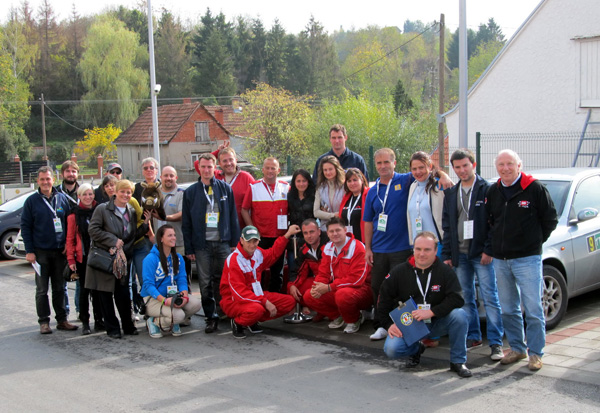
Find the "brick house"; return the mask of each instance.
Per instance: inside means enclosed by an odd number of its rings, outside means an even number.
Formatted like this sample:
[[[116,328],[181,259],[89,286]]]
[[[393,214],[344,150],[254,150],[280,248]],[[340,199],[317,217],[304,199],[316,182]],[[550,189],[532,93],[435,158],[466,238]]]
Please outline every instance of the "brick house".
[[[162,105],[158,107],[158,121],[160,152],[162,166],[169,165],[175,167],[181,177],[188,172],[193,171],[193,164],[199,154],[214,151],[223,141],[232,139],[233,135],[224,125],[224,107],[211,107],[210,111],[204,105],[196,102],[192,103],[190,99],[185,99],[183,104]],[[151,107],[148,107],[131,126],[124,131],[115,141],[117,151],[118,161],[124,169],[125,176],[135,179],[141,177],[140,164],[141,160],[154,155],[152,128],[152,116]]]

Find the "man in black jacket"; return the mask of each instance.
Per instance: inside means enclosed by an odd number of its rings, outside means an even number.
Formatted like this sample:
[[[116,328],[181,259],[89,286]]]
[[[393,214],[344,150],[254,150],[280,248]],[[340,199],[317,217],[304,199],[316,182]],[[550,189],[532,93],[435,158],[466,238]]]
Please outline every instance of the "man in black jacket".
[[[475,173],[475,160],[472,152],[467,149],[459,149],[452,154],[450,161],[454,171],[460,179],[458,184],[444,191],[444,203],[442,223],[444,234],[442,256],[444,263],[454,268],[462,287],[465,303],[463,308],[468,316],[469,326],[467,337],[467,349],[482,345],[482,338],[475,292],[475,275],[478,279],[481,295],[486,312],[487,337],[491,350],[491,359],[497,361],[503,358],[502,344],[503,332],[501,313],[495,274],[492,262],[492,255],[488,219],[485,208],[485,197],[490,184]]]
[[[545,321],[542,303],[543,280],[542,263],[542,245],[548,238],[557,225],[557,213],[548,191],[543,184],[521,171],[522,163],[518,155],[513,150],[501,150],[496,158],[495,163],[500,178],[487,192],[486,207],[491,225],[493,263],[496,274],[504,328],[511,350],[502,360],[501,364],[510,364],[527,357],[527,350],[529,354],[529,369],[533,371],[539,370],[542,366],[543,349],[545,345]],[[524,324],[521,307],[522,301],[525,314],[527,343],[525,343]]]
[[[460,284],[454,271],[436,258],[437,248],[437,240],[433,233],[424,230],[416,236],[414,244],[414,255],[406,262],[393,268],[381,285],[377,310],[381,325],[389,331],[384,347],[387,357],[394,359],[409,356],[405,367],[412,368],[420,364],[420,357],[426,347],[419,341],[408,346],[400,330],[392,321],[389,314],[400,302],[405,302],[412,297],[419,308],[411,313],[415,320],[427,322],[431,336],[449,335],[450,345],[450,369],[462,377],[471,377],[472,373],[466,366],[466,354],[467,318],[463,308],[464,301],[462,297]]]

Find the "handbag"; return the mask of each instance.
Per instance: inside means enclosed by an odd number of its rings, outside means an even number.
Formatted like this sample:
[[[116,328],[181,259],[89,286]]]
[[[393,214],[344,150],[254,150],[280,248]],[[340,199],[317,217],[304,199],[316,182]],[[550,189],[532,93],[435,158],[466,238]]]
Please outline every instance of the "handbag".
[[[98,247],[93,245],[90,249],[87,261],[87,265],[94,269],[102,271],[109,274],[113,274],[113,263],[116,255],[111,255],[110,252]]]
[[[63,270],[63,277],[65,281],[66,282],[70,282],[78,280],[79,278],[78,274],[70,269],[70,268],[68,261]]]

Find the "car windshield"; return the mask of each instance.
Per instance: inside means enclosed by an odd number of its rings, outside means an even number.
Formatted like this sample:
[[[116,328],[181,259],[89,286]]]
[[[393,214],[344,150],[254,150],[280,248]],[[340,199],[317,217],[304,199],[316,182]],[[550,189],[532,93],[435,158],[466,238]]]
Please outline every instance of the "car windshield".
[[[24,203],[31,193],[32,192],[27,192],[29,193],[22,194],[17,197],[10,200],[0,205],[0,212],[10,212],[15,211],[23,207]]]
[[[544,184],[548,190],[556,208],[558,216],[561,216],[564,208],[568,192],[571,186],[571,181],[565,181],[545,180],[541,179],[540,182]]]

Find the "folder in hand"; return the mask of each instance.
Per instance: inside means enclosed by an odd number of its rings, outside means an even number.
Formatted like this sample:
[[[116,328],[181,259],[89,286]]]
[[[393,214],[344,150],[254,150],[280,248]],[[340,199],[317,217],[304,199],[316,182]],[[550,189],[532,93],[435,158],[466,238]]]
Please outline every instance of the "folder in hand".
[[[411,345],[420,340],[429,334],[429,329],[423,321],[418,321],[413,318],[412,312],[418,308],[412,297],[404,303],[398,303],[401,304],[389,313],[389,314],[395,324],[400,330],[407,345]]]

